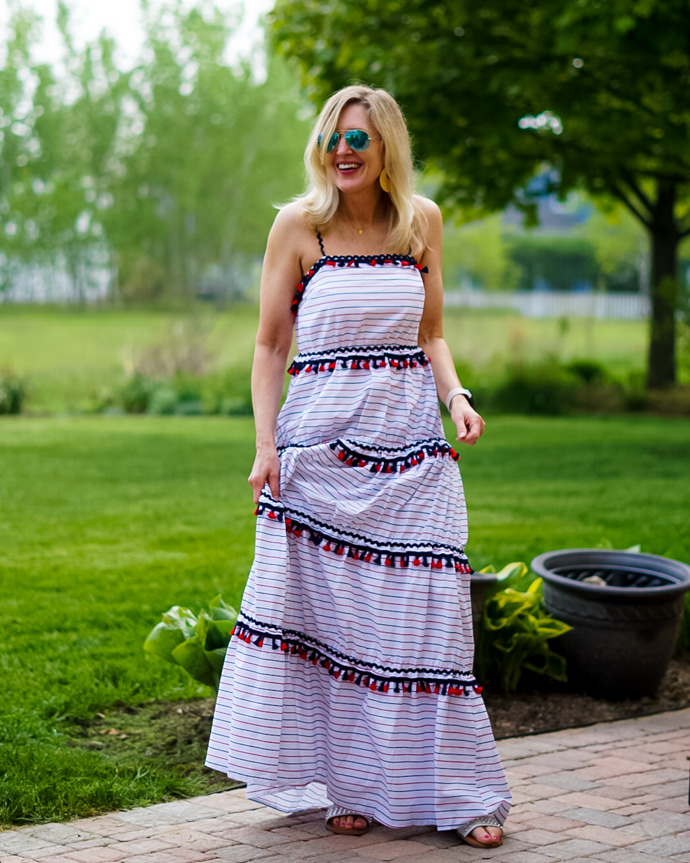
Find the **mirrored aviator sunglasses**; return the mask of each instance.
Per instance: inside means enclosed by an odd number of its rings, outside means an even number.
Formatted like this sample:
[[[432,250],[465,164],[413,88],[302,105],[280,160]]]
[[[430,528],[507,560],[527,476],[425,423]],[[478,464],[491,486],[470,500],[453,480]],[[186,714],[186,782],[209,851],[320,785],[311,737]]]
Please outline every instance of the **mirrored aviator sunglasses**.
[[[372,140],[380,140],[379,138],[371,137],[366,131],[355,129],[341,131],[334,131],[328,142],[327,152],[331,152],[337,145],[341,136],[344,136],[347,145],[353,150],[361,152],[367,149]],[[319,135],[317,141],[319,147],[321,147],[322,136]]]

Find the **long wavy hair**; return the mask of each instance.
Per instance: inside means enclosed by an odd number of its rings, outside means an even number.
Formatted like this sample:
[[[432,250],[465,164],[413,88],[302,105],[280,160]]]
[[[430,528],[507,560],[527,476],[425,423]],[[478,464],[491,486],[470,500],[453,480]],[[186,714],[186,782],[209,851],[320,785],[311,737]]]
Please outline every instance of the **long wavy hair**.
[[[307,191],[295,199],[302,204],[305,215],[312,228],[327,233],[337,217],[341,194],[328,175],[329,160],[326,147],[318,147],[319,134],[322,141],[328,141],[336,129],[341,112],[349,104],[361,104],[367,111],[373,126],[382,139],[385,171],[389,179],[390,192],[385,196],[389,201],[389,221],[386,251],[406,253],[410,247],[415,257],[423,254],[427,220],[414,198],[416,181],[408,132],[402,112],[396,100],[385,90],[356,85],[340,89],[327,100],[308,138],[304,159],[307,177]]]

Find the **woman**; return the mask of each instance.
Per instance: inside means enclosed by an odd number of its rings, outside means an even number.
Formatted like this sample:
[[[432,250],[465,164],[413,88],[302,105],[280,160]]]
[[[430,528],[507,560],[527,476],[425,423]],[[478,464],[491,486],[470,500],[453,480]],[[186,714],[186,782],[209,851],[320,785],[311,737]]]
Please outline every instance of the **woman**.
[[[247,782],[247,797],[287,812],[328,805],[326,826],[334,832],[362,835],[374,819],[391,827],[429,825],[456,830],[466,842],[479,846],[498,846],[511,799],[472,666],[473,649],[465,503],[455,452],[444,439],[437,397],[448,404],[460,441],[473,446],[485,425],[459,381],[442,333],[441,216],[436,204],[415,194],[409,138],[398,104],[387,92],[356,86],[343,89],[326,102],[307,143],[305,162],[310,183],[307,193],[280,211],[269,235],[261,284],[261,309],[252,376],[257,455],[249,478],[257,505],[256,554],[224,669],[206,764]],[[287,371],[293,376],[285,403],[279,408],[295,313],[299,353]]]

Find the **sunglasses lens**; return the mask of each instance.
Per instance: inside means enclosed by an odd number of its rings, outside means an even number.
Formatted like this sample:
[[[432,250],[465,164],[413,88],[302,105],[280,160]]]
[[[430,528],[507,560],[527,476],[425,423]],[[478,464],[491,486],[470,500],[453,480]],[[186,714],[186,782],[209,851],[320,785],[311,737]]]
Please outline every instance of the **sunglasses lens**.
[[[368,133],[361,130],[350,130],[345,133],[345,139],[348,145],[355,151],[362,151],[368,148],[370,141]]]
[[[329,143],[327,148],[327,152],[331,152],[337,145],[339,140],[339,136],[338,132],[334,132],[329,141]]]

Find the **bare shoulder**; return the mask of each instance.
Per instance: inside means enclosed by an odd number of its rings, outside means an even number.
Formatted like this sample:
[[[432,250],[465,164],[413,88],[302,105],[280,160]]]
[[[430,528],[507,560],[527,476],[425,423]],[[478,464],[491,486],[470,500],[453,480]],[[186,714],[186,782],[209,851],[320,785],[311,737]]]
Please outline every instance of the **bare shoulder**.
[[[277,213],[273,225],[271,233],[278,237],[289,237],[296,238],[309,234],[309,229],[304,211],[302,205],[297,201],[289,203],[281,208]]]
[[[302,268],[303,262],[309,264],[318,257],[319,249],[315,233],[308,221],[302,205],[298,200],[288,204],[280,209],[276,216],[269,236],[268,251],[277,250],[282,254],[288,256],[290,260],[295,261],[298,267]]]
[[[415,193],[414,197],[414,201],[420,212],[424,214],[430,221],[442,219],[441,211],[437,203],[431,199]]]

